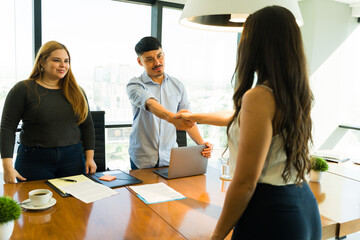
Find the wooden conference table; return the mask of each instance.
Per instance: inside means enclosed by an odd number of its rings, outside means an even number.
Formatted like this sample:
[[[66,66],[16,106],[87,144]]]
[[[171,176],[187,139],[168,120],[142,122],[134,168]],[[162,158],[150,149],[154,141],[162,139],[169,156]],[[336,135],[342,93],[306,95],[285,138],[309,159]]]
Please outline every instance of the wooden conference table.
[[[15,223],[15,228],[11,239],[105,239],[109,240],[114,239],[209,239],[221,212],[225,196],[229,183],[219,180],[220,170],[209,167],[206,175],[196,176],[170,180],[166,180],[153,173],[151,169],[146,169],[130,171],[130,174],[142,180],[144,184],[163,182],[172,188],[186,196],[186,199],[155,204],[145,205],[128,187],[115,189],[119,194],[87,204],[72,197],[63,198],[54,192],[54,198],[58,201],[53,207],[42,211],[24,211],[19,219]],[[360,212],[359,210],[360,194],[353,194],[360,191],[360,182],[345,178],[326,172],[321,183],[309,183],[318,201],[320,210],[323,229],[323,239],[359,231]],[[0,191],[0,195],[8,195],[20,202],[28,198],[28,191],[37,188],[51,188],[42,181],[33,181],[16,184],[4,184]]]
[[[351,162],[347,162],[345,163],[329,163],[329,168],[328,172],[324,173],[321,183],[314,183],[310,182],[309,184],[317,200],[321,215],[326,217],[336,222],[338,224],[335,236],[339,237],[343,237],[352,233],[360,231],[360,166],[356,165]]]

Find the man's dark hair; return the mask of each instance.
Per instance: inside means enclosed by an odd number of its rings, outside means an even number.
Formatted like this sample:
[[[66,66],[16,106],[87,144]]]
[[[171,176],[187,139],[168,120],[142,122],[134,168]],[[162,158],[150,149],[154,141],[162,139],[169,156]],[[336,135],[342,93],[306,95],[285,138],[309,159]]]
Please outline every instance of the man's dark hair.
[[[138,56],[140,56],[145,52],[154,50],[158,50],[158,49],[163,47],[158,39],[154,37],[149,36],[143,38],[136,44],[135,48],[135,52],[136,52]]]

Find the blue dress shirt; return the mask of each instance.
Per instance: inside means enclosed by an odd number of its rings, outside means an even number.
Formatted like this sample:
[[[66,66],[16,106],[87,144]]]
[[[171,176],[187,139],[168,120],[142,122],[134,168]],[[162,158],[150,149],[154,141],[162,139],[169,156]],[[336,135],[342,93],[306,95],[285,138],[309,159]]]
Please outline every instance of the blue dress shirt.
[[[129,152],[130,158],[138,168],[153,168],[159,159],[159,167],[170,165],[169,164],[171,148],[178,146],[176,140],[176,129],[173,124],[169,123],[165,120],[159,118],[150,112],[146,107],[146,101],[151,98],[155,100],[169,111],[176,113],[182,109],[190,109],[190,104],[188,100],[184,85],[177,79],[165,74],[161,85],[155,82],[144,72],[140,77],[136,77],[130,80],[126,88],[128,96],[132,106],[133,114],[133,118],[132,131],[130,135],[130,141]]]

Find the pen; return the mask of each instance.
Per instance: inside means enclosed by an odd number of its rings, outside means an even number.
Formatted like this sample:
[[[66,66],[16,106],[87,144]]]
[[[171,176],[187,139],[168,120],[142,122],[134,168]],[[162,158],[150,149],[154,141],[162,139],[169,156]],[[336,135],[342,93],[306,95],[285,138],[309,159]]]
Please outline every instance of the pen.
[[[62,178],[58,179],[61,180],[69,182],[78,182],[76,180],[70,179],[60,179]]]

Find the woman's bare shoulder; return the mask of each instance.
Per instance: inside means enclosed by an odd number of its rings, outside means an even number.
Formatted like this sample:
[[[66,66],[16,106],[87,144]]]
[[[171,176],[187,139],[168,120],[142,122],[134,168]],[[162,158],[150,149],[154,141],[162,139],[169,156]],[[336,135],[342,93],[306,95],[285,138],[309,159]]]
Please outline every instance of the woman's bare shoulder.
[[[275,99],[273,93],[267,89],[262,87],[256,87],[247,91],[244,95],[242,101],[242,109],[257,109],[260,111],[268,112],[268,113],[273,115],[275,112]]]

